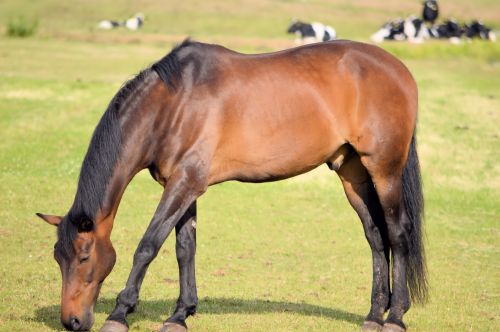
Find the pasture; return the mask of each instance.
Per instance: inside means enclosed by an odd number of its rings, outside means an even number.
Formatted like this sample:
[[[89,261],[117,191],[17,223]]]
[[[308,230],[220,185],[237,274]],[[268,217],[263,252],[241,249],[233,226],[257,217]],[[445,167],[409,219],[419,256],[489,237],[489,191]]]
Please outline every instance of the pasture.
[[[240,4],[212,0],[179,2],[170,7],[146,0],[134,5],[122,0],[122,6],[90,1],[63,4],[50,0],[33,3],[28,1],[2,1],[0,11],[0,331],[60,331],[59,310],[61,275],[52,254],[56,231],[35,217],[34,212],[65,214],[73,200],[80,166],[93,130],[109,101],[124,81],[168,52],[173,45],[189,34],[197,40],[219,43],[244,52],[264,52],[293,46],[293,37],[284,33],[292,16],[332,23],[341,38],[364,40],[387,18],[420,11],[419,2],[362,1],[355,5],[348,1],[244,1]],[[324,165],[312,172],[286,181],[258,185],[230,182],[211,187],[198,203],[197,279],[199,300],[198,314],[187,321],[190,331],[358,331],[369,309],[371,285],[371,255],[359,219],[346,200],[337,176]],[[423,45],[385,44],[381,46],[400,57],[416,77],[420,93],[418,147],[422,168],[426,209],[426,244],[431,296],[426,306],[413,306],[405,317],[410,331],[500,331],[500,44],[475,41],[454,46],[445,42],[430,42]],[[156,207],[162,191],[145,171],[136,177],[126,191],[117,216],[112,238],[118,257],[114,270],[104,283],[96,309],[95,331],[113,309],[117,293],[123,288],[132,263],[132,255]],[[144,282],[137,312],[129,316],[131,331],[155,331],[176,305],[179,279],[172,236],[151,266]],[[500,7],[496,1],[485,0],[473,2],[461,0],[442,4],[452,16],[465,20],[472,13],[499,29]],[[142,32],[115,31],[99,32],[94,27],[99,19],[125,17],[141,10],[147,17]],[[3,30],[10,17],[20,14],[40,20],[37,36],[23,39],[7,38]]]

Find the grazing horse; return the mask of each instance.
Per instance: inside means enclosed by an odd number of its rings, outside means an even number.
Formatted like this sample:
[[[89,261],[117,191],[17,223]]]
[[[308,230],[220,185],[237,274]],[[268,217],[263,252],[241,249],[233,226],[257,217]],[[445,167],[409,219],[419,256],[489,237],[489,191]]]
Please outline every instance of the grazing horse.
[[[417,86],[408,69],[396,58],[376,46],[348,41],[336,41],[305,46],[269,54],[243,55],[219,46],[187,41],[178,46],[162,59],[125,84],[111,101],[95,130],[83,162],[73,205],[64,217],[38,214],[44,220],[57,227],[58,239],[53,250],[62,273],[61,321],[68,330],[89,330],[93,323],[93,310],[102,284],[114,266],[116,255],[110,240],[114,219],[125,188],[140,170],[148,168],[152,176],[164,189],[159,205],[135,253],[129,277],[101,331],[128,331],[126,316],[136,308],[142,282],[149,265],[170,233],[175,229],[180,293],[174,313],[166,321],[160,331],[186,331],[186,317],[195,314],[198,299],[195,279],[196,201],[211,185],[231,180],[256,183],[284,179],[306,172],[324,164],[339,175],[349,202],[360,217],[373,257],[373,280],[370,311],[363,326],[363,330],[404,331],[403,316],[413,300],[424,301],[426,294],[426,272],[421,232],[423,202],[415,136],[417,116]]]

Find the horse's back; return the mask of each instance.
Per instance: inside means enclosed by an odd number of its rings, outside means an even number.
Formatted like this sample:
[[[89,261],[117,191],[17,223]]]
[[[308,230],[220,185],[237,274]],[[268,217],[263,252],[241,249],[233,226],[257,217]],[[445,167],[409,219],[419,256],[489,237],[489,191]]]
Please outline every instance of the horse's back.
[[[217,46],[206,45],[205,56],[208,67],[202,71],[212,73],[210,83],[195,89],[198,101],[203,93],[211,110],[203,113],[210,130],[206,130],[213,145],[213,158],[211,168],[211,177],[213,182],[235,179],[246,181],[265,181],[290,177],[307,171],[330,160],[341,146],[348,143],[363,154],[370,154],[383,139],[396,142],[410,139],[416,116],[416,87],[410,73],[399,60],[375,46],[347,41],[333,41],[263,55],[242,55]]]

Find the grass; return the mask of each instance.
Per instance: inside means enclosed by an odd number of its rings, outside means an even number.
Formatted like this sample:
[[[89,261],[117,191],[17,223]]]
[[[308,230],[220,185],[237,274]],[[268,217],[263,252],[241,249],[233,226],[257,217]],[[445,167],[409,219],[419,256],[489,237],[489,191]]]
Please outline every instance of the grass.
[[[388,0],[383,1],[361,0],[354,2],[347,0],[250,0],[228,1],[215,0],[203,1],[198,0],[161,2],[162,1],[141,0],[132,2],[124,0],[112,1],[78,0],[67,3],[56,0],[33,1],[29,0],[5,0],[0,3],[0,23],[5,22],[21,13],[28,18],[38,19],[40,23],[40,33],[51,36],[63,34],[69,31],[78,31],[88,33],[96,32],[97,23],[104,19],[124,20],[137,12],[143,12],[147,18],[142,33],[169,35],[191,35],[197,38],[232,37],[286,38],[285,30],[293,17],[308,21],[317,20],[334,26],[341,38],[365,39],[390,18],[405,17],[411,14],[419,15],[421,10],[421,0],[408,1]],[[500,2],[493,0],[478,0],[473,2],[465,0],[440,2],[441,14],[443,18],[453,17],[462,21],[470,21],[474,19],[482,19],[486,24],[500,29]]]
[[[26,17],[39,17],[39,34],[31,39],[0,38],[0,289],[0,331],[60,330],[59,315],[60,272],[51,255],[56,231],[35,218],[34,212],[64,214],[71,205],[81,162],[94,126],[114,93],[126,79],[166,53],[174,41],[191,32],[200,39],[221,42],[230,47],[252,52],[291,46],[291,39],[275,31],[302,8],[305,16],[317,11],[325,19],[329,8],[336,10],[335,18],[359,12],[366,23],[346,22],[355,28],[349,38],[363,38],[384,14],[378,3],[362,1],[355,6],[346,1],[312,1],[306,6],[300,1],[277,1],[275,10],[269,10],[271,2],[262,0],[243,5],[245,12],[226,2],[188,2],[172,5],[176,24],[161,26],[157,19],[164,17],[156,2],[139,2],[152,13],[143,32],[132,34],[122,31],[99,34],[92,28],[98,14],[89,11],[94,1],[78,2],[81,7],[46,2],[4,1],[0,6],[0,22],[26,8]],[[337,177],[322,166],[310,174],[277,183],[253,185],[228,182],[211,188],[199,201],[197,276],[200,302],[198,315],[187,320],[191,331],[304,331],[357,331],[369,307],[371,275],[370,252],[357,217],[347,203]],[[425,185],[427,249],[431,290],[430,302],[424,307],[414,306],[404,318],[413,331],[500,331],[500,165],[500,129],[500,45],[479,42],[457,46],[439,42],[422,45],[387,44],[383,46],[403,59],[415,76],[420,89],[419,148]],[[134,252],[161,195],[161,188],[145,173],[140,173],[127,189],[118,214],[112,239],[118,254],[118,264],[103,286],[96,310],[96,328],[104,321],[127,277]],[[146,276],[137,313],[130,315],[131,330],[144,331],[156,329],[174,307],[178,291],[173,239],[169,239]],[[140,8],[103,5],[101,15],[127,16]],[[418,2],[394,6],[385,16],[418,8]],[[478,1],[479,12],[496,19],[486,5],[499,6],[491,1]],[[457,11],[469,9],[467,1],[455,1],[452,8]],[[254,27],[245,27],[248,20],[255,22]],[[73,20],[66,19],[78,10]],[[51,19],[62,14],[60,21]],[[183,17],[193,25],[182,22]]]
[[[22,17],[17,17],[10,20],[7,24],[7,29],[6,34],[10,37],[28,37],[34,35],[36,31],[37,25],[37,21],[29,21]]]

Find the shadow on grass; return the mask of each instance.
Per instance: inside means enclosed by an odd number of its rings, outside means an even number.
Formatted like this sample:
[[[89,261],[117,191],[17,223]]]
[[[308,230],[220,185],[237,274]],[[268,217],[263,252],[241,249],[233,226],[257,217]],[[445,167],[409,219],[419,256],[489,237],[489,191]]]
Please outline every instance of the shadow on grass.
[[[197,312],[200,314],[230,314],[239,313],[244,314],[277,313],[292,313],[307,316],[313,316],[345,321],[353,324],[360,325],[364,322],[364,317],[357,314],[350,313],[342,310],[304,303],[295,303],[279,301],[255,300],[228,298],[212,298],[206,297],[199,300]],[[145,320],[161,322],[167,318],[167,314],[172,312],[175,307],[176,300],[171,300],[139,301],[136,312],[128,316],[129,323]],[[61,329],[59,318],[59,305],[53,305],[37,309],[35,314],[37,320],[49,327],[57,330]],[[95,309],[95,313],[104,313],[108,314],[113,310],[115,303],[115,299],[104,298],[106,299],[99,299]]]

